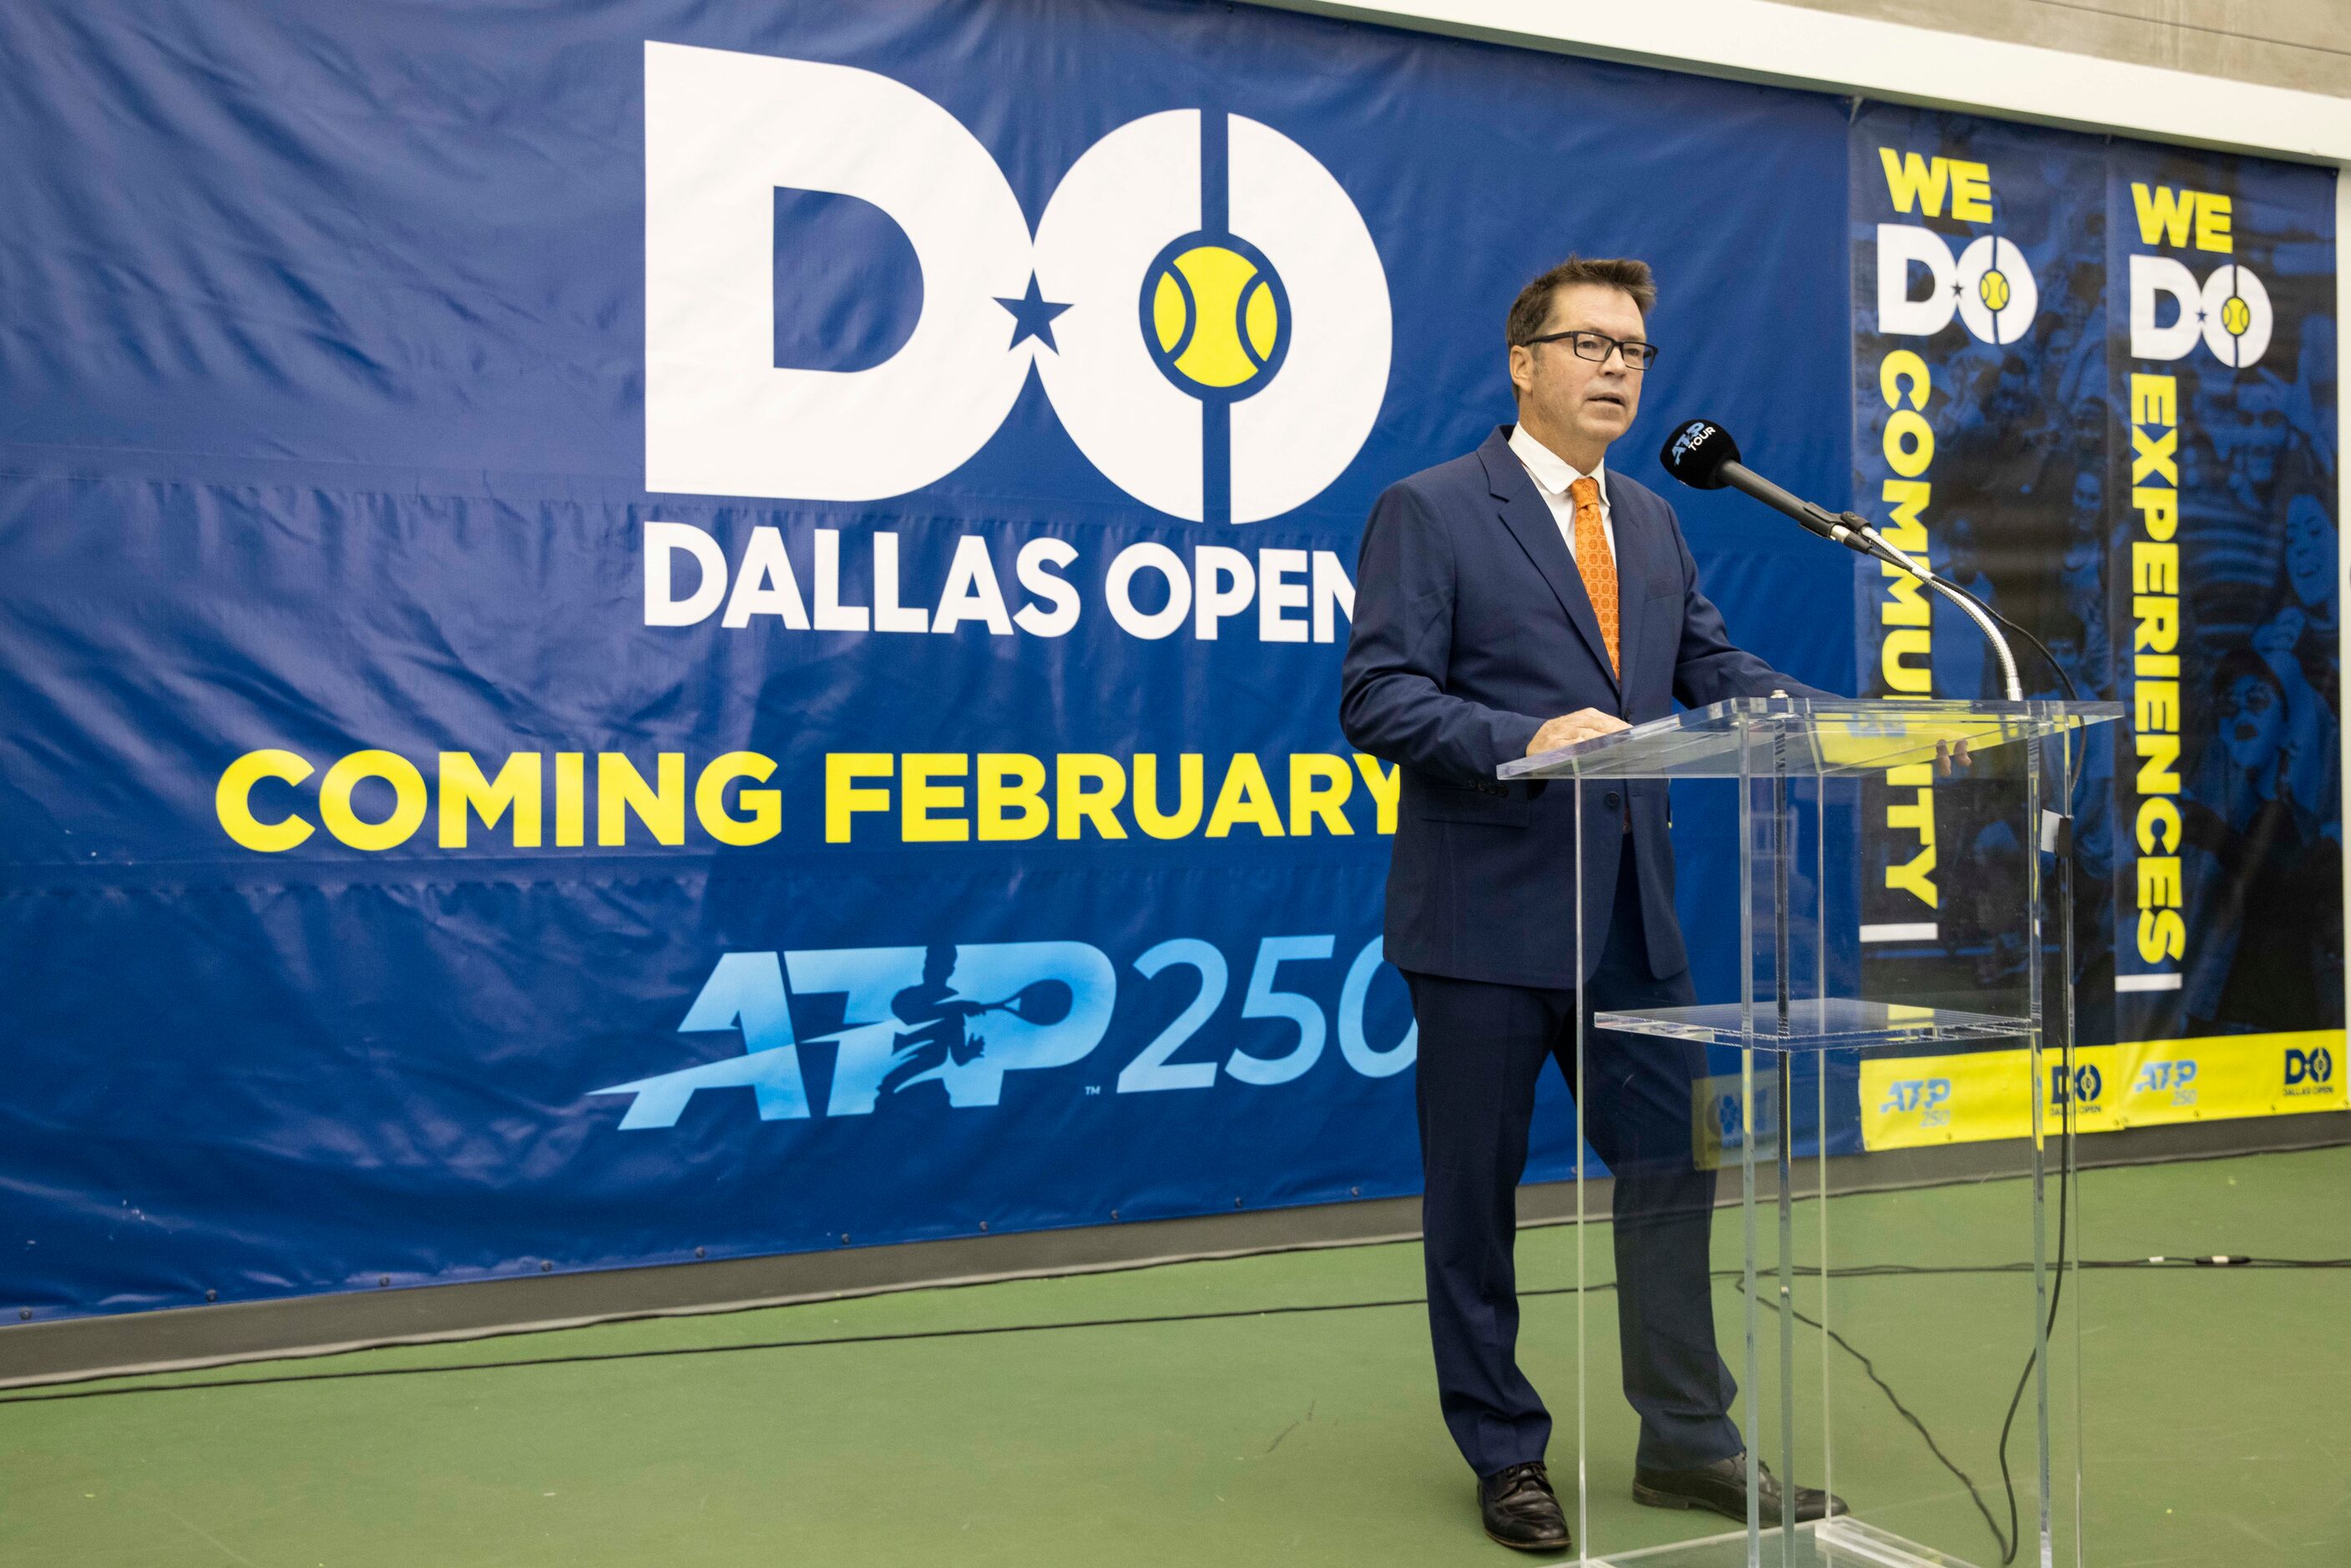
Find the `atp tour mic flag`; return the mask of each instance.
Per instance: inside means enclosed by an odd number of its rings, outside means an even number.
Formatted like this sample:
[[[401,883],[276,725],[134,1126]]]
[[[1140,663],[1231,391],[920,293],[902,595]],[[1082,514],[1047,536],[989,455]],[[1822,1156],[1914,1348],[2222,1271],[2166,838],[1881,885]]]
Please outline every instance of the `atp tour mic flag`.
[[[1663,283],[1643,421],[1620,446],[1628,479],[1693,404],[1723,420],[1800,493],[1841,494],[1856,460],[1847,102],[1249,9],[1099,0],[713,8],[653,0],[562,10],[429,0],[386,7],[93,0],[0,9],[0,924],[3,1302],[37,1317],[1067,1226],[1405,1193],[1417,1186],[1409,1011],[1377,941],[1395,770],[1345,746],[1334,713],[1362,517],[1388,482],[1469,449],[1510,413],[1500,323],[1520,285],[1569,251],[1652,258]],[[1807,682],[1846,690],[1877,664],[1874,608],[1855,626],[1847,561],[1726,496],[1675,495],[1709,588],[1741,641]],[[1728,967],[1735,867],[1690,857],[1679,890],[1699,964]],[[1571,1172],[1570,1124],[1547,1081],[1531,1176]],[[1998,172],[2000,198],[2041,200],[2059,164],[2028,158]],[[1865,1089],[1833,1085],[1834,1145],[1863,1146]],[[2281,316],[2273,336],[2328,374],[2332,348]],[[1726,842],[1725,803],[1693,793],[1677,815]]]

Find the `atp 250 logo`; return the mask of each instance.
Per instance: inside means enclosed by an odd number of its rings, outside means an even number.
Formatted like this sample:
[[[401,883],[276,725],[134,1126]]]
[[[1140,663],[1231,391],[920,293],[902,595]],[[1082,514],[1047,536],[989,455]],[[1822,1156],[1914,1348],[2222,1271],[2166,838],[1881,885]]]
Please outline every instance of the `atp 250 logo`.
[[[645,44],[646,305],[646,484],[650,491],[867,501],[932,485],[972,458],[997,433],[1034,367],[1062,425],[1087,459],[1121,489],[1155,509],[1192,520],[1255,522],[1304,505],[1339,476],[1369,434],[1390,371],[1391,308],[1383,265],[1359,211],[1326,168],[1289,137],[1246,117],[1181,109],[1120,125],[1084,152],[1060,179],[1032,234],[1019,199],[988,151],[944,108],[900,82],[850,67],[653,42]],[[774,350],[777,193],[827,193],[869,204],[902,234],[919,270],[920,311],[910,332],[877,362],[849,370],[779,367]]]
[[[678,1032],[737,1037],[742,1052],[589,1092],[631,1098],[619,1131],[673,1128],[695,1094],[706,1090],[751,1088],[761,1121],[808,1120],[818,1113],[800,1060],[804,1047],[829,1046],[833,1061],[820,1113],[829,1118],[869,1115],[910,1095],[938,1097],[957,1109],[998,1105],[1008,1072],[1066,1068],[1089,1057],[1109,1031],[1120,992],[1117,968],[1106,954],[1087,943],[1053,941],[725,953],[678,1024]],[[1301,1080],[1322,1060],[1333,1035],[1345,1067],[1369,1080],[1395,1076],[1416,1061],[1417,1026],[1407,1021],[1399,1039],[1377,1044],[1367,1034],[1367,1004],[1384,948],[1378,936],[1348,952],[1328,933],[1258,938],[1237,1013],[1217,1034],[1251,1019],[1275,1020],[1285,1049],[1264,1055],[1238,1040],[1209,1058],[1176,1060],[1221,1012],[1236,967],[1221,947],[1199,937],[1172,937],[1141,953],[1131,968],[1146,982],[1190,971],[1189,1002],[1114,1072],[1116,1094],[1209,1089],[1226,1078],[1265,1089]],[[1293,987],[1302,980],[1322,991],[1339,975],[1335,1009]]]
[[[1952,1115],[1953,1082],[1949,1077],[1939,1076],[1933,1078],[1895,1081],[1888,1085],[1886,1096],[1878,1112],[1882,1115],[1917,1114],[1920,1128],[1949,1126]]]

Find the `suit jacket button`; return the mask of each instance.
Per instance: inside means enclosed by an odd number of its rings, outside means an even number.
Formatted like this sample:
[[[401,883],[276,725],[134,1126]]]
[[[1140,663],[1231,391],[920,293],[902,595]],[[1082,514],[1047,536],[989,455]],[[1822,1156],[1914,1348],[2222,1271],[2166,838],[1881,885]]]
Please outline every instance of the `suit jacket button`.
[[[1603,804],[1605,808],[1613,810],[1620,808],[1623,800],[1617,791],[1609,791],[1604,797]]]

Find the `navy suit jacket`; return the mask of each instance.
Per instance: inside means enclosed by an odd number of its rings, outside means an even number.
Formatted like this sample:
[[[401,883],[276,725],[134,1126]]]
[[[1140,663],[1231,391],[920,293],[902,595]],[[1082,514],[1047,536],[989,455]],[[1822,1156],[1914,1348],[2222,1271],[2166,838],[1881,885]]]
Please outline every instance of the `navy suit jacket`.
[[[1661,779],[1586,784],[1583,844],[1576,844],[1572,786],[1496,779],[1500,764],[1520,758],[1543,721],[1589,706],[1637,724],[1735,695],[1828,695],[1792,681],[1729,643],[1719,613],[1699,590],[1696,568],[1671,507],[1646,487],[1612,470],[1606,477],[1619,576],[1621,680],[1614,673],[1577,566],[1543,497],[1508,443],[1505,425],[1471,454],[1398,481],[1374,505],[1361,544],[1351,640],[1343,667],[1342,728],[1356,747],[1400,767],[1400,797],[1384,915],[1385,957],[1401,968],[1471,980],[1566,989],[1588,977],[1604,946],[1622,853],[1635,855],[1650,970],[1665,979],[1688,963],[1675,914],[1667,786]],[[1575,974],[1574,902],[1579,860],[1583,865],[1584,972]]]

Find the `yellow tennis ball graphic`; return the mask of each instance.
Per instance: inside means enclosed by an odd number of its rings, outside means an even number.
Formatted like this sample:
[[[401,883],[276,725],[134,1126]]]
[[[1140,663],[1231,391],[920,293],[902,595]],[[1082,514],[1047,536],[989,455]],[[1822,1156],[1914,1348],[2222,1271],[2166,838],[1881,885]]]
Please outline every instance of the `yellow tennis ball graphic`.
[[[2242,297],[2231,296],[2222,305],[2220,318],[2224,328],[2231,336],[2242,336],[2252,324],[2252,310]]]
[[[1150,283],[1151,324],[1160,350],[1177,376],[1199,387],[1224,390],[1243,386],[1265,372],[1280,335],[1280,304],[1271,281],[1253,259],[1226,246],[1204,244],[1180,253],[1159,267]]]
[[[2011,283],[2001,271],[1994,269],[1984,273],[1978,287],[1980,298],[1987,308],[1995,312],[2004,309],[2010,302],[2011,296]]]

